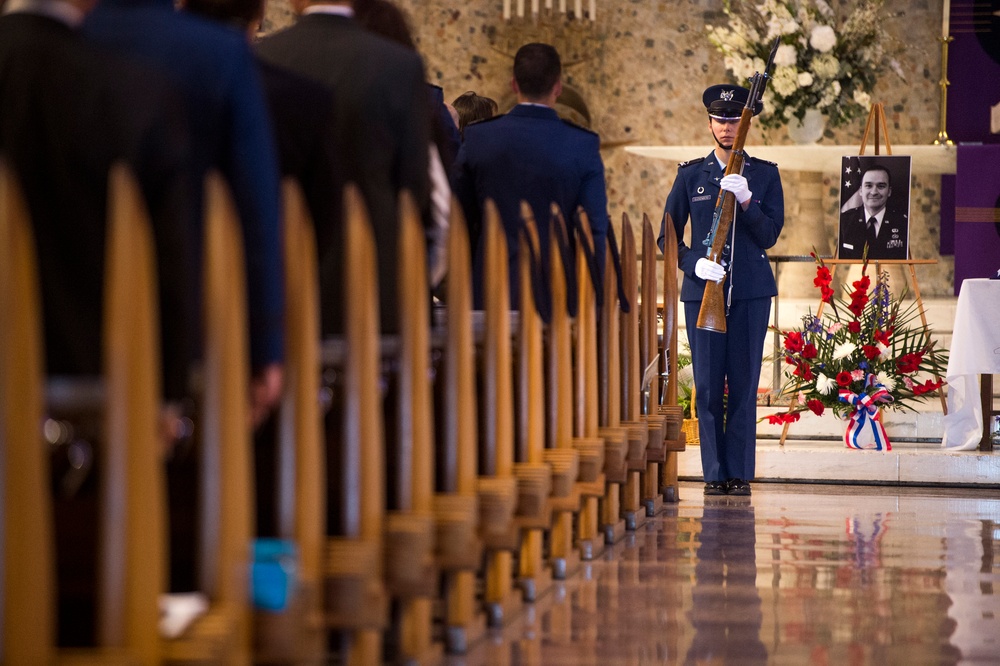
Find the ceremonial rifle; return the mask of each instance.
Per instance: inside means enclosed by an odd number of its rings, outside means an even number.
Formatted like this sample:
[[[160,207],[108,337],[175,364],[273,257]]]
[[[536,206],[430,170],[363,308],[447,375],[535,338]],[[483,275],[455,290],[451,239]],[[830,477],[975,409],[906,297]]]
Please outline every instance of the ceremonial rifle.
[[[776,38],[763,73],[756,72],[750,79],[750,92],[741,116],[737,135],[734,141],[725,174],[742,174],[745,158],[743,150],[752,117],[756,106],[762,98],[780,40]],[[703,242],[708,248],[705,256],[712,262],[719,263],[735,216],[736,200],[732,191],[720,190],[715,207],[711,232]],[[726,315],[723,291],[723,281],[706,281],[702,303],[697,322],[697,328],[722,333],[726,332]]]

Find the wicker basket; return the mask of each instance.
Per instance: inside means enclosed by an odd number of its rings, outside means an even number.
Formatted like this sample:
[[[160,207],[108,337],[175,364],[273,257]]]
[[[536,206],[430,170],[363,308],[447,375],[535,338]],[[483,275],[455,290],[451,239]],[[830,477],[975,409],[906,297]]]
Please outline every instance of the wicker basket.
[[[696,415],[696,409],[695,405],[696,399],[695,390],[692,386],[690,409],[692,417],[683,420],[682,431],[684,432],[687,445],[699,445],[700,441],[698,426],[698,419]]]

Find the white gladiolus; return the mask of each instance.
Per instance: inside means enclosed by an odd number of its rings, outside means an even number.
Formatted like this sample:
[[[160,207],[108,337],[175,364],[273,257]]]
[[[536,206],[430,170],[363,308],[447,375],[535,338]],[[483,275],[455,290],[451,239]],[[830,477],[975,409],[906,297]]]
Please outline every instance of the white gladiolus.
[[[845,358],[851,355],[857,348],[857,347],[853,342],[845,342],[836,346],[834,352],[833,359],[837,360]]]
[[[810,86],[814,81],[812,74],[808,72],[801,72],[798,74],[797,81],[799,86],[804,88]]]
[[[887,356],[890,350],[888,346],[881,342],[876,342],[876,346],[880,353],[883,357]]]
[[[859,89],[855,89],[853,93],[853,98],[855,102],[864,107],[868,107],[871,102],[871,97],[868,93],[863,91]]]
[[[833,27],[826,25],[818,25],[813,28],[809,39],[809,43],[813,48],[822,53],[826,53],[832,50],[837,43],[837,37]]]
[[[835,379],[828,377],[824,374],[820,373],[817,379],[816,385],[819,392],[824,395],[828,395],[837,389],[837,383]]]
[[[774,63],[776,67],[785,66],[791,66],[795,65],[797,58],[797,52],[794,46],[786,44],[780,44],[775,55]]]

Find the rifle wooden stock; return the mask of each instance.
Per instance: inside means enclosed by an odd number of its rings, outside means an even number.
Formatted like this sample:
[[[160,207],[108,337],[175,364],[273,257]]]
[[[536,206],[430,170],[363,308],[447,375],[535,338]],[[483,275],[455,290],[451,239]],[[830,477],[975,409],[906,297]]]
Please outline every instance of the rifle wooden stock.
[[[720,263],[735,213],[737,203],[734,193],[721,189],[715,207],[711,246],[706,256],[711,262]],[[697,328],[722,333],[727,331],[723,286],[724,281],[716,282],[706,281],[702,303],[697,321]],[[737,135],[730,156],[725,175],[742,173],[744,162],[743,150],[752,116],[752,105],[743,109]]]

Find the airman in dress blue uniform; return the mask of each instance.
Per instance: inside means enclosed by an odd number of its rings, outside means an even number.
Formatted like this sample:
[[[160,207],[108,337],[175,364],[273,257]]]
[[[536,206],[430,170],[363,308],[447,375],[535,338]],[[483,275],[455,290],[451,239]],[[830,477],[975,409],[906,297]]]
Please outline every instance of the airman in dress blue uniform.
[[[703,96],[716,149],[707,156],[682,163],[666,203],[658,244],[663,249],[665,220],[672,219],[678,243],[678,264],[684,275],[680,298],[684,305],[694,376],[705,493],[748,495],[755,472],[756,400],[771,299],[778,291],[765,250],[775,245],[784,223],[783,192],[777,167],[772,163],[746,156],[742,174],[724,175],[749,91],[739,86],[718,85],[707,88]],[[704,242],[710,235],[716,201],[721,189],[733,192],[739,205],[720,264],[707,260]],[[695,328],[707,279],[725,280],[723,291],[726,303],[727,333],[719,333]],[[684,229],[691,220],[690,245],[685,242]],[[753,114],[759,113],[763,105],[759,103]]]
[[[560,59],[554,48],[546,44],[527,44],[515,55],[513,87],[519,103],[506,114],[467,125],[452,176],[452,188],[466,215],[475,247],[475,303],[482,308],[483,281],[490,279],[482,274],[482,205],[488,197],[496,202],[506,232],[509,256],[510,297],[516,309],[518,281],[517,259],[518,235],[521,224],[520,201],[527,201],[533,210],[539,233],[543,270],[547,272],[550,210],[551,202],[558,204],[569,223],[579,206],[587,212],[594,241],[598,268],[598,286],[603,269],[608,221],[604,166],[599,152],[600,140],[596,133],[559,118],[553,106],[562,89]],[[539,311],[547,311],[546,304],[540,302]]]

